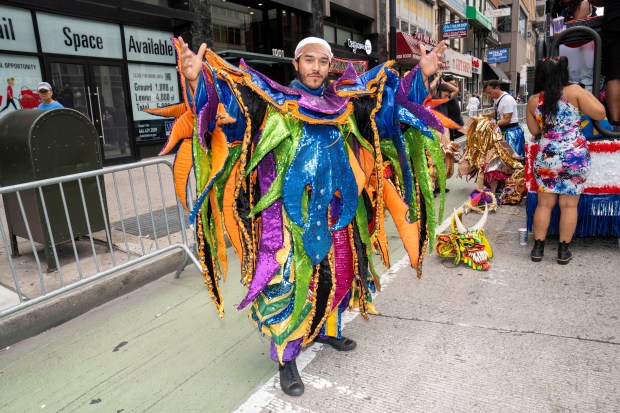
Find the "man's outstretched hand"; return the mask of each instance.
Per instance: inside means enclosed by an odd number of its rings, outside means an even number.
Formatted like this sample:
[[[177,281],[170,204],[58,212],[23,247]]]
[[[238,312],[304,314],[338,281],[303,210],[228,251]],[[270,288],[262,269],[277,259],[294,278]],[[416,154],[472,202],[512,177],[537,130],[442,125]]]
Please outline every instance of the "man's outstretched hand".
[[[198,78],[201,72],[202,66],[202,61],[207,48],[207,44],[202,43],[197,54],[190,50],[189,46],[181,36],[178,39],[181,45],[180,56],[181,67],[179,68],[182,74],[190,85],[192,91],[196,90],[198,82]]]
[[[422,71],[423,75],[427,78],[431,76],[437,72],[440,68],[444,61],[443,56],[444,53],[447,48],[445,41],[441,41],[431,52],[427,53],[425,48],[422,43],[419,44],[421,57],[419,63],[419,67]]]

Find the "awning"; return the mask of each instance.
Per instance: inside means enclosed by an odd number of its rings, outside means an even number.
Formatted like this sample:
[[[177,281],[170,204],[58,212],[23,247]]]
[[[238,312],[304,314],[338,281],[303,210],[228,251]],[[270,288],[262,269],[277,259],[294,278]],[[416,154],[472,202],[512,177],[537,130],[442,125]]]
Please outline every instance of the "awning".
[[[509,77],[498,67],[492,66],[486,62],[483,62],[483,70],[482,75],[483,81],[492,80],[497,80],[503,83],[510,83]]]
[[[424,45],[427,51],[431,50],[438,44],[437,40],[433,39],[426,35],[422,35],[419,33],[410,34],[401,32],[396,32],[396,61],[409,60],[414,60],[418,61],[420,58],[420,50],[419,45],[420,43]]]

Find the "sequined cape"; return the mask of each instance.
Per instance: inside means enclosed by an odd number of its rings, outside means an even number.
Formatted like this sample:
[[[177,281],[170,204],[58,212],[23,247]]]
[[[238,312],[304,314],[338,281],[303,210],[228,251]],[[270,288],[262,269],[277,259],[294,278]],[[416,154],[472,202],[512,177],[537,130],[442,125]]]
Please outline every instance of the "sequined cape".
[[[423,77],[417,67],[401,79],[387,62],[357,77],[352,65],[318,97],[280,85],[242,63],[237,68],[207,49],[198,88],[192,95],[183,76],[184,102],[148,112],[164,116],[174,116],[176,120],[162,154],[178,146],[174,167],[175,190],[196,226],[205,282],[221,316],[224,309],[218,281],[227,274],[226,233],[240,259],[242,282],[249,290],[238,309],[250,305],[250,317],[260,330],[272,338],[280,357],[287,343],[302,338],[306,344],[316,336],[328,315],[345,299],[364,316],[374,312],[371,293],[380,287],[380,280],[373,266],[372,253],[378,253],[386,266],[390,265],[385,226],[386,208],[395,223],[413,266],[421,277],[421,265],[429,239],[433,239],[436,217],[428,163],[432,157],[440,172],[440,188],[445,189],[445,170],[437,136],[450,122],[430,109],[442,101],[430,101]],[[197,200],[193,206],[187,205],[186,185],[192,168],[196,177]]]

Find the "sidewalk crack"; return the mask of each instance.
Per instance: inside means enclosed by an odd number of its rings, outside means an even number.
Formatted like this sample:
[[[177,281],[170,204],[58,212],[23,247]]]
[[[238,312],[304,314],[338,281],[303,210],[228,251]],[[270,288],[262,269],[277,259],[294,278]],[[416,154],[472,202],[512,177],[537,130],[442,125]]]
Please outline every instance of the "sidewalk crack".
[[[575,336],[569,336],[558,334],[547,333],[530,330],[509,329],[505,329],[497,327],[461,323],[457,323],[446,321],[442,321],[430,320],[413,317],[406,317],[382,314],[377,314],[372,316],[408,321],[415,321],[436,324],[451,326],[465,327],[496,331],[502,333],[508,333],[529,334],[549,337],[571,339],[581,341],[597,343],[603,344],[620,345],[620,342],[616,342],[607,340],[586,338]]]

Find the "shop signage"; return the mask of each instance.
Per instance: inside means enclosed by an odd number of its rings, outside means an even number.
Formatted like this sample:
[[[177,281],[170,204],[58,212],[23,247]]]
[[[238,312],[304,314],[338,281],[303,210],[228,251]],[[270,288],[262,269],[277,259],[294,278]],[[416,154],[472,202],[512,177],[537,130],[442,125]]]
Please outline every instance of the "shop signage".
[[[445,63],[443,67],[442,66],[442,71],[447,72],[466,77],[472,77],[472,56],[459,53],[451,49],[447,49],[444,54]]]
[[[0,117],[18,109],[31,109],[36,107],[40,101],[36,91],[36,85],[42,80],[41,69],[38,58],[29,56],[20,56],[5,54],[0,54]]]
[[[121,42],[120,27],[116,25],[43,13],[37,13],[37,18],[41,42],[42,51],[46,53],[52,53],[82,56],[91,56],[103,58],[123,58]]]
[[[347,39],[346,45],[354,52],[352,53],[356,53],[357,50],[364,50],[368,56],[372,53],[372,45],[369,39],[366,40],[364,44],[357,42],[356,42],[351,39]]]
[[[37,50],[33,24],[30,12],[25,10],[10,7],[0,6],[0,49],[9,51],[32,52],[36,52]]]
[[[396,47],[397,51],[396,58],[398,60],[420,60],[420,51],[419,47],[420,43],[423,44],[427,52],[433,49],[438,43],[437,39],[432,39],[430,36],[415,32],[411,34],[401,32],[397,32],[397,36]]]
[[[142,64],[128,64],[128,70],[134,127],[134,131],[137,141],[144,141],[165,139],[169,132],[169,127],[173,119],[160,117],[146,113],[143,109],[162,107],[177,103],[179,99],[179,90],[176,68],[171,66],[150,65]]]
[[[504,8],[492,9],[487,9],[487,10],[484,14],[485,17],[489,18],[493,18],[509,16],[511,14],[511,10],[510,7],[502,7]]]
[[[483,15],[476,7],[472,6],[467,6],[466,11],[466,17],[474,24],[480,28],[490,31],[493,27],[493,25],[488,18]]]
[[[354,60],[342,59],[334,57],[331,62],[330,68],[330,72],[335,73],[344,73],[348,67],[349,63],[352,64],[357,74],[360,74],[368,70],[368,60]]]
[[[461,0],[442,0],[441,2],[446,5],[458,14],[463,18],[467,17],[466,16],[466,12],[467,6],[465,1]]]
[[[490,63],[496,63],[507,62],[509,59],[509,49],[507,48],[501,48],[497,49],[489,49],[487,53],[487,62]]]
[[[471,70],[472,74],[481,74],[482,70],[482,60],[472,56],[472,61],[471,65],[472,69]]]
[[[176,55],[172,41],[170,40],[173,35],[172,33],[133,27],[125,26],[124,31],[126,55],[128,60],[159,63],[163,63],[176,64]]]
[[[469,27],[468,22],[460,22],[458,23],[451,23],[442,25],[442,39],[450,39],[467,37],[467,31]]]

